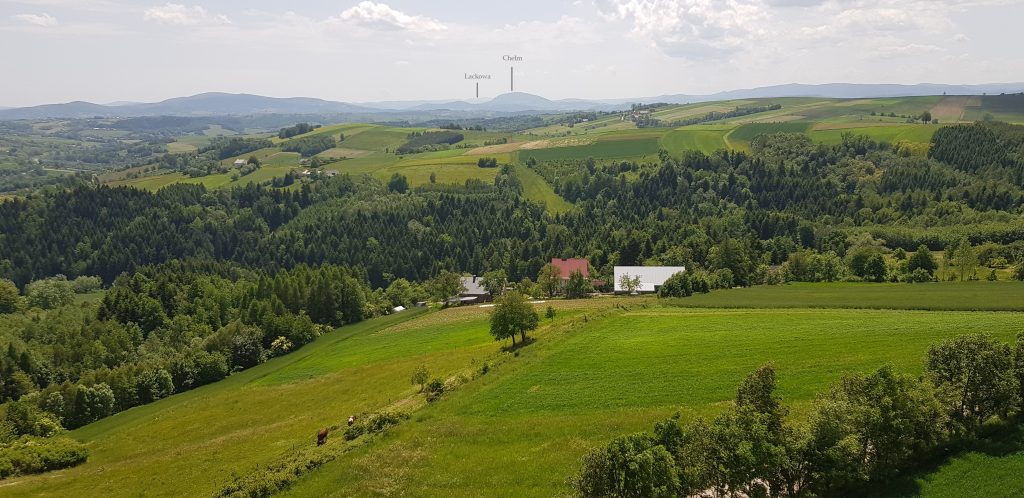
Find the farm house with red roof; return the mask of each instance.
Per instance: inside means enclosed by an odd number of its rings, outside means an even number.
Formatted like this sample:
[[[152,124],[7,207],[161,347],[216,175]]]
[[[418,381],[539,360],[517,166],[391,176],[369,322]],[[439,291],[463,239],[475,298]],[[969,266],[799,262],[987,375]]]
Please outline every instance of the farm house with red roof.
[[[560,270],[560,277],[563,281],[568,280],[573,272],[578,271],[583,275],[583,277],[589,280],[589,263],[587,259],[581,258],[552,258],[551,264]]]

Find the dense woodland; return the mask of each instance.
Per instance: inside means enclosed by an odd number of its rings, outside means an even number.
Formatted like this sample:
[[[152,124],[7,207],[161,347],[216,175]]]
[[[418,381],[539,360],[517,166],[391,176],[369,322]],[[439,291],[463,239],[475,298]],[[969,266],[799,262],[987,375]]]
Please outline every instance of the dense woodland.
[[[385,313],[392,307],[427,299],[443,302],[459,292],[458,273],[470,273],[516,283],[525,294],[566,292],[544,284],[552,257],[588,257],[594,277],[611,283],[613,265],[686,265],[692,276],[666,287],[674,297],[719,288],[796,280],[925,281],[941,278],[998,278],[994,269],[1013,269],[1024,280],[1022,127],[982,123],[947,127],[936,133],[930,157],[851,135],[835,146],[816,144],[800,134],[761,135],[752,142],[751,152],[690,153],[646,163],[590,160],[539,162],[527,157],[527,164],[577,208],[557,215],[525,199],[514,167],[502,166],[493,185],[471,180],[462,186],[429,184],[412,189],[400,173],[386,183],[372,178],[341,175],[286,189],[260,185],[212,191],[200,185],[176,184],[154,192],[80,182],[67,188],[54,187],[0,202],[0,279],[0,356],[0,402],[7,402],[0,437],[6,440],[46,436],[219,378],[305,344],[327,329]],[[225,138],[188,157],[210,164],[267,144]],[[100,301],[76,305],[75,294],[102,286],[110,286]],[[70,462],[82,456],[73,446],[64,453]],[[590,287],[578,286],[572,297],[585,295]]]

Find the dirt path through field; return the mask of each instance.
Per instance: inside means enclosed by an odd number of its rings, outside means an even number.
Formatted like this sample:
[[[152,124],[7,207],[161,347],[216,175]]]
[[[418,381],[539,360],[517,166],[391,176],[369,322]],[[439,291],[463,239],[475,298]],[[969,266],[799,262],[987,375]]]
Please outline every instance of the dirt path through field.
[[[977,106],[981,102],[973,102],[979,99],[975,96],[946,96],[936,105],[930,110],[933,119],[938,119],[940,123],[958,122],[962,120],[965,111],[965,107],[972,106]]]

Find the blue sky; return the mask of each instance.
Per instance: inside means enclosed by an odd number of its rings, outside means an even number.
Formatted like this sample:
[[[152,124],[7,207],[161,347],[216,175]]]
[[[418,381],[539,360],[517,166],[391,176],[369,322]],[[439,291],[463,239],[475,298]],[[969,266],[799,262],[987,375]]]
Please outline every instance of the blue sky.
[[[242,92],[276,96],[309,96],[346,101],[471,98],[474,89],[463,73],[493,73],[494,79],[481,83],[482,97],[507,92],[508,67],[500,56],[513,53],[525,58],[517,67],[516,89],[554,98],[616,98],[681,93],[693,94],[794,82],[920,83],[984,83],[1024,81],[1024,52],[1016,48],[1020,20],[1024,18],[1024,0],[589,0],[497,2],[438,0],[428,2],[401,0],[278,1],[194,0],[3,0],[0,4],[0,38],[5,68],[0,81],[0,107],[71,101],[152,101],[209,91]]]

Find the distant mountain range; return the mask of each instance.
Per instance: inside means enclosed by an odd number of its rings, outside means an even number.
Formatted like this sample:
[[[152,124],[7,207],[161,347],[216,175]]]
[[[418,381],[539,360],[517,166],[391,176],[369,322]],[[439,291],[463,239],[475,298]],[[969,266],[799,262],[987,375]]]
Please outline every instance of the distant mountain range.
[[[657,102],[680,103],[756,98],[801,97],[834,98],[877,98],[940,95],[974,95],[1008,93],[1016,93],[1024,91],[1024,83],[981,84],[977,85],[952,85],[927,83],[911,85],[887,84],[862,84],[832,83],[815,85],[797,84],[788,84],[728,91],[707,95],[670,95],[641,99],[643,103]],[[603,101],[606,102],[637,102],[634,99]]]
[[[915,85],[834,83],[817,85],[791,84],[728,91],[705,95],[674,94],[652,97],[592,100],[572,99],[550,100],[540,96],[520,92],[503,94],[491,99],[464,101],[394,101],[361,103],[357,104],[302,97],[278,98],[246,94],[208,93],[151,103],[119,102],[103,105],[80,101],[18,108],[0,108],[0,120],[57,118],[130,117],[163,115],[180,116],[209,116],[266,114],[319,115],[339,114],[380,115],[381,120],[396,112],[432,114],[441,111],[449,111],[467,115],[536,112],[577,111],[613,111],[627,108],[631,103],[686,103],[753,98],[804,97],[835,98],[875,98],[932,95],[973,95],[1024,92],[1024,83],[969,85],[920,84]]]

